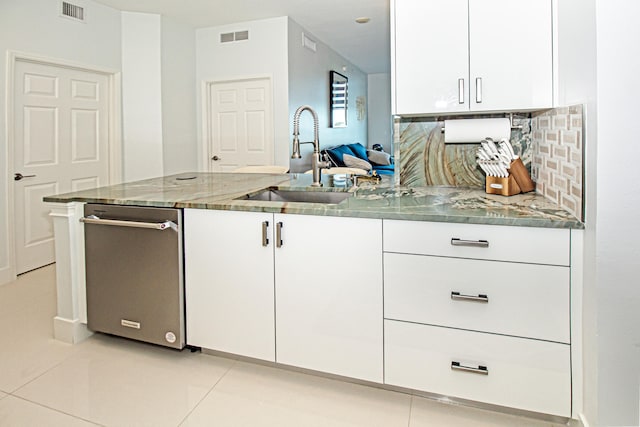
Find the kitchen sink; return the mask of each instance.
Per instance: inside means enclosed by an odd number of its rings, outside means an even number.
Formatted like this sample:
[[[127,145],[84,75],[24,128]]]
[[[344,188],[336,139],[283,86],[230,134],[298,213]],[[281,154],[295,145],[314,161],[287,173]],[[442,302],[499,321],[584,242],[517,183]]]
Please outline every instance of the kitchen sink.
[[[323,191],[283,190],[285,189],[268,188],[254,194],[250,194],[234,199],[237,200],[264,201],[291,202],[308,203],[337,204],[352,196],[352,193],[345,192]]]

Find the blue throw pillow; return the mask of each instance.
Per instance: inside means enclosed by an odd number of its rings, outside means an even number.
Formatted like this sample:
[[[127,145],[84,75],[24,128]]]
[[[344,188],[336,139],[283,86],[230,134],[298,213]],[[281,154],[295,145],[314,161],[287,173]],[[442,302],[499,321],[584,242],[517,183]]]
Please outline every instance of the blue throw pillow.
[[[334,164],[339,167],[344,167],[345,165],[343,157],[345,155],[343,154],[354,155],[356,154],[346,145],[342,145],[337,147],[336,147],[325,150]]]
[[[357,157],[366,161],[369,161],[366,147],[359,143],[348,144],[347,146],[355,155]]]

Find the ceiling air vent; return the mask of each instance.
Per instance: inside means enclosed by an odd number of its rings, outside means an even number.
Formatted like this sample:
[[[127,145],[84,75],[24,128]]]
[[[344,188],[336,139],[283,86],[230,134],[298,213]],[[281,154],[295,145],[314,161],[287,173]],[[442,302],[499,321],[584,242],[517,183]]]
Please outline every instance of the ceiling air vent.
[[[221,43],[225,43],[237,41],[248,40],[249,38],[249,33],[246,29],[245,31],[232,32],[228,33],[221,33],[220,36],[220,41]]]
[[[69,3],[65,1],[61,2],[62,6],[62,16],[70,18],[76,20],[80,21],[84,21],[85,18],[84,13],[84,8],[80,6]]]

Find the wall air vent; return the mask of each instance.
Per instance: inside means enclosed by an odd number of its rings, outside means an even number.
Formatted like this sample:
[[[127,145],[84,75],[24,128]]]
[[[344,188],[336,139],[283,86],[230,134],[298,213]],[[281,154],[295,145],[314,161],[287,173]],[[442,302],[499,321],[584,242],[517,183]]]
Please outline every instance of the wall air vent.
[[[85,17],[84,8],[82,7],[68,2],[62,1],[61,4],[62,11],[61,9],[62,16],[76,20],[80,21],[84,21]]]
[[[234,32],[236,41],[247,40],[249,39],[249,32],[245,30],[245,31]]]
[[[316,42],[313,39],[309,38],[306,34],[302,33],[302,46],[314,52],[316,52],[317,46]]]
[[[248,40],[249,38],[249,33],[246,29],[245,31],[232,32],[228,33],[221,33],[220,36],[220,42],[222,43],[226,43],[230,42]]]
[[[221,34],[220,35],[220,42],[222,43],[233,42],[234,40],[234,33],[223,33]]]

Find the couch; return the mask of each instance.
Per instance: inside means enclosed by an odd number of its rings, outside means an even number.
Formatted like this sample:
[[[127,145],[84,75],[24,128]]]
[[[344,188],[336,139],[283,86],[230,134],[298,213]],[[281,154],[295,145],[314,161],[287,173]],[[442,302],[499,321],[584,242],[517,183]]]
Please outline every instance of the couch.
[[[366,170],[369,173],[376,172],[380,175],[390,175],[394,174],[394,168],[393,157],[382,151],[369,150],[360,143],[353,143],[351,144],[346,144],[322,150],[321,153],[326,155],[333,166],[340,167],[353,167]]]

